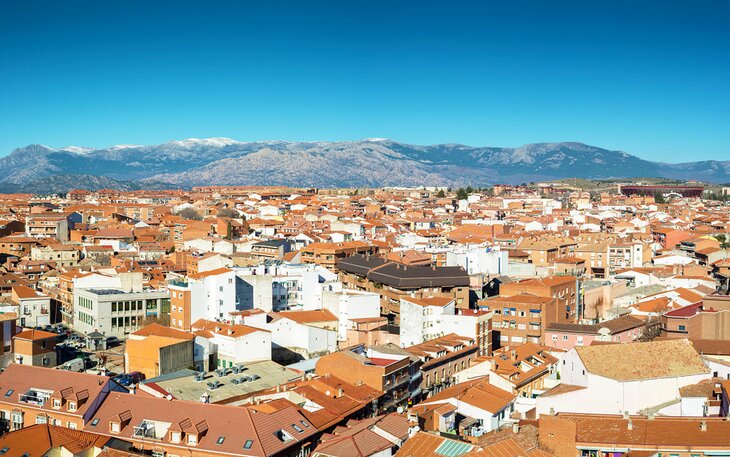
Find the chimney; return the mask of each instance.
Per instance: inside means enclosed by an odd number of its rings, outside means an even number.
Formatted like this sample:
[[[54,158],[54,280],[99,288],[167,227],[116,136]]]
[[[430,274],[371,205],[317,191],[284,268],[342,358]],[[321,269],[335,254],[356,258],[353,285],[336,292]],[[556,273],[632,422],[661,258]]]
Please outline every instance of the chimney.
[[[338,387],[337,392],[337,397],[335,398],[339,398],[343,396],[344,395],[344,391],[342,387]]]
[[[631,418],[629,418],[627,424],[627,429],[629,430],[633,430],[633,423]]]
[[[705,432],[707,431],[707,423],[704,419],[700,424],[700,431]]]
[[[520,427],[518,422],[516,422],[512,424],[512,432],[515,434],[519,433]]]
[[[512,360],[517,360],[517,352],[516,350],[512,350],[511,352],[511,356]]]

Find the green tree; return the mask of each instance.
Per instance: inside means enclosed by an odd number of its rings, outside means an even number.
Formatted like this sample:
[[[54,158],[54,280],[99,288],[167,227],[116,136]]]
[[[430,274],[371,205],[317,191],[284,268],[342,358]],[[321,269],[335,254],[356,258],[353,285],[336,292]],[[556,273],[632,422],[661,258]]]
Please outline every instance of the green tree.
[[[466,190],[462,188],[459,188],[456,193],[456,197],[460,200],[465,199],[468,197],[468,194]]]
[[[730,248],[730,243],[727,238],[728,237],[724,234],[717,234],[719,235],[714,235],[714,237],[720,244],[720,248],[722,249],[726,249]]]
[[[663,195],[660,193],[658,193],[654,195],[655,203],[659,204],[663,204],[666,203],[666,202]]]
[[[442,189],[438,191],[436,195],[437,198],[443,198],[445,197],[445,193],[443,189]]]

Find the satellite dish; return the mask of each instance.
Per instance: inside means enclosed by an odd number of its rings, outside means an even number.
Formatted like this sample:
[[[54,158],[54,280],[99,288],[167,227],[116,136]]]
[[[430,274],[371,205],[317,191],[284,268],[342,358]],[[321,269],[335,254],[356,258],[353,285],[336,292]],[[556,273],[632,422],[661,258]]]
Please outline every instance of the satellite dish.
[[[402,414],[404,412],[404,408],[401,406],[400,405],[397,409],[397,413],[400,414]]]

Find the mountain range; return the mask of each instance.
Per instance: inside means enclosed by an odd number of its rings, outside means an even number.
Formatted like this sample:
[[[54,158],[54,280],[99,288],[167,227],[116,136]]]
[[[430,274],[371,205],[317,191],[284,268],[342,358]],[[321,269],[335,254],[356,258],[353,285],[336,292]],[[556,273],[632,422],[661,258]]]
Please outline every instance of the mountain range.
[[[468,146],[459,144],[413,145],[385,139],[333,142],[299,142],[277,141],[242,142],[225,138],[190,139],[154,145],[121,145],[105,148],[67,147],[55,148],[34,144],[16,149],[0,160],[0,167],[4,172],[0,182],[0,192],[27,192],[46,193],[63,192],[73,188],[116,188],[127,190],[146,188],[186,188],[197,185],[275,185],[329,187],[433,186],[483,186],[496,183],[516,183],[571,178],[591,179],[653,177],[721,183],[730,182],[730,161],[707,161],[673,164],[648,161],[622,151],[610,150],[575,142],[539,143],[513,148]]]

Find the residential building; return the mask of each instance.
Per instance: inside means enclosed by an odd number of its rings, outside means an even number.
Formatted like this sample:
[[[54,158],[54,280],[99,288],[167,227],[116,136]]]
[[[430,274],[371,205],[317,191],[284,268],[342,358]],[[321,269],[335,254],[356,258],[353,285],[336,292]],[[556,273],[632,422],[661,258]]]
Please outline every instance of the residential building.
[[[590,346],[576,346],[563,356],[559,366],[561,384],[537,398],[537,413],[566,412],[597,414],[637,414],[649,412],[655,413],[679,404],[680,388],[698,383],[710,377],[710,372],[688,340],[659,340],[650,342],[625,344],[594,344]]]

